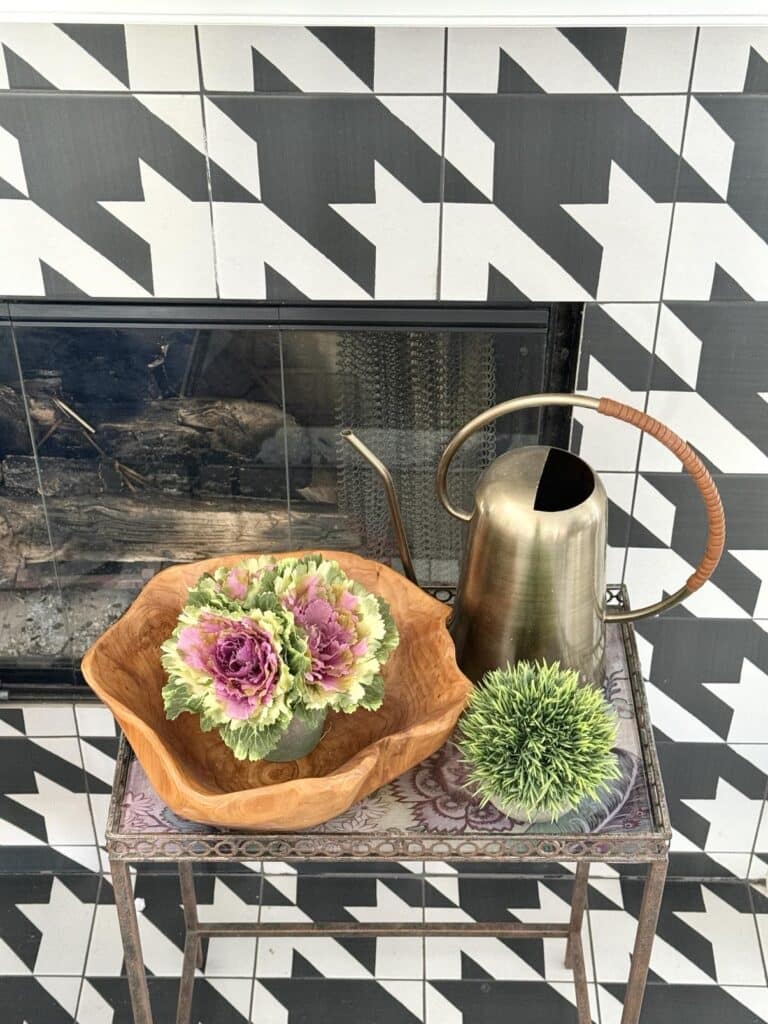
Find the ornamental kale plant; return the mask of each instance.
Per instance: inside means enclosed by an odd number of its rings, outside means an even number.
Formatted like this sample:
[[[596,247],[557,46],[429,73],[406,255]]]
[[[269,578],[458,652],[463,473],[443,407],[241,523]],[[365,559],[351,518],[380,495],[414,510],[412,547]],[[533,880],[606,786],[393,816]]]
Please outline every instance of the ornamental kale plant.
[[[613,749],[619,723],[598,689],[580,684],[578,672],[560,668],[559,664],[521,662],[488,672],[472,694],[460,724],[459,745],[469,765],[468,781],[483,805],[491,803],[512,815],[521,810],[530,818],[541,811],[555,818],[587,797],[595,799],[606,782],[619,776],[619,767]]]
[[[275,560],[269,557],[254,558],[203,575],[191,589],[172,635],[162,644],[162,662],[168,681],[162,692],[166,715],[170,720],[185,712],[198,714],[202,731],[216,729],[237,758],[256,760],[271,752],[296,715],[312,725],[329,710],[349,712],[359,709],[378,710],[385,694],[381,668],[398,643],[398,634],[386,602],[347,576],[336,562],[316,554]]]

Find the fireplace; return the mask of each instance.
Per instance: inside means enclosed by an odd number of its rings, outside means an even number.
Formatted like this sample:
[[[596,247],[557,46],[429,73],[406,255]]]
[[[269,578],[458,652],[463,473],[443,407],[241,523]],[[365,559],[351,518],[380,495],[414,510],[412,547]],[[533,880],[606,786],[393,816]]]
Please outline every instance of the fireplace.
[[[350,425],[393,470],[420,580],[437,584],[454,582],[461,546],[461,528],[442,512],[434,497],[433,473],[440,450],[457,427],[488,405],[523,393],[573,390],[582,312],[579,304],[490,306],[288,305],[140,305],[41,302],[8,304],[0,328],[0,527],[3,533],[0,578],[0,617],[5,624],[0,686],[6,694],[69,694],[81,684],[77,666],[85,647],[128,606],[146,580],[166,564],[231,551],[277,551],[295,548],[343,548],[398,563],[379,480],[339,438],[340,428]],[[496,454],[517,443],[569,444],[569,411],[546,408],[495,424],[465,449],[451,483],[453,493],[467,505],[478,474]]]

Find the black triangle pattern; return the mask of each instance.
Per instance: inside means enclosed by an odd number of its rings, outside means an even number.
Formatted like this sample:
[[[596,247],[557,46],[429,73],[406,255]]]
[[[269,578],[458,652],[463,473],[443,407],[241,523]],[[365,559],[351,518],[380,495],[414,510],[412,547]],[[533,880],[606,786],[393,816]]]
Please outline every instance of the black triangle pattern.
[[[460,956],[461,966],[461,979],[484,980],[488,981],[493,980],[492,974],[484,968],[466,952],[462,951]]]
[[[294,978],[323,978],[322,973],[300,953],[296,950],[293,950],[291,976]]]
[[[764,93],[768,92],[768,61],[753,47],[751,46],[744,86],[744,92],[749,93]]]
[[[489,264],[488,279],[488,301],[529,302],[529,297],[495,267]]]
[[[130,86],[128,62],[124,26],[107,24],[100,25],[84,24],[62,24],[56,26],[76,42],[126,86]]]
[[[255,93],[298,93],[302,91],[285,74],[263,55],[258,49],[252,48],[253,89]]]
[[[543,93],[544,91],[532,77],[502,48],[500,52],[498,84],[498,90],[499,94],[510,93]]]
[[[40,263],[46,296],[53,296],[68,299],[77,299],[88,298],[87,294],[71,282],[67,277],[41,259]]]
[[[739,283],[716,262],[710,296],[710,301],[724,300],[737,301],[752,301],[753,299]]]
[[[9,85],[11,89],[48,90],[55,90],[55,86],[49,81],[36,69],[11,49],[7,44],[3,44],[3,48]]]
[[[374,87],[374,59],[375,29],[371,27],[315,27],[310,30],[352,71],[372,90]]]
[[[0,178],[0,199],[23,199],[27,197],[15,187],[3,178]]]
[[[303,303],[311,300],[289,280],[268,264],[265,264],[266,297],[269,301],[296,302]]]
[[[626,36],[626,29],[605,27],[597,28],[584,28],[572,27],[559,29],[562,33],[587,59],[614,88],[618,91]]]

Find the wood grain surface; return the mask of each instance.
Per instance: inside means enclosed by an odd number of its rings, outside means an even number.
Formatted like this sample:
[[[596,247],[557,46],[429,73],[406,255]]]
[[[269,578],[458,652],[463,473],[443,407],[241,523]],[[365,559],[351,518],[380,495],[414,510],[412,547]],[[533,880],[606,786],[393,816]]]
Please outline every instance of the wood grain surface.
[[[172,723],[165,718],[161,693],[165,680],[160,660],[160,644],[171,633],[190,587],[202,572],[237,562],[248,555],[236,554],[171,567],[155,575],[124,615],[101,636],[84,657],[81,670],[91,687],[112,710],[159,796],[180,816],[225,828],[267,830],[292,830],[310,827],[332,818],[375,789],[394,778],[438,749],[452,732],[472,685],[456,666],[453,644],[444,625],[449,609],[386,566],[348,553],[326,550],[352,578],[388,601],[400,633],[401,641],[384,668],[385,692],[383,707],[377,712],[360,710],[352,714],[329,713],[325,735],[310,756],[287,763],[237,761],[215,731],[202,733],[196,716],[185,713]]]

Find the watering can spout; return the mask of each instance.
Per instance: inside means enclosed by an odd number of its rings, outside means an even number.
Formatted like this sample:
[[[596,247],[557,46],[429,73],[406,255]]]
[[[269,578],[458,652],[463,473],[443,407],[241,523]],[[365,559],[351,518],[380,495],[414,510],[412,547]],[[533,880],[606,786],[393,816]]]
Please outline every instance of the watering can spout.
[[[390,471],[378,457],[371,451],[351,429],[346,428],[341,431],[341,435],[371,466],[381,479],[385,492],[397,544],[406,577],[414,583],[418,584],[396,492]]]

